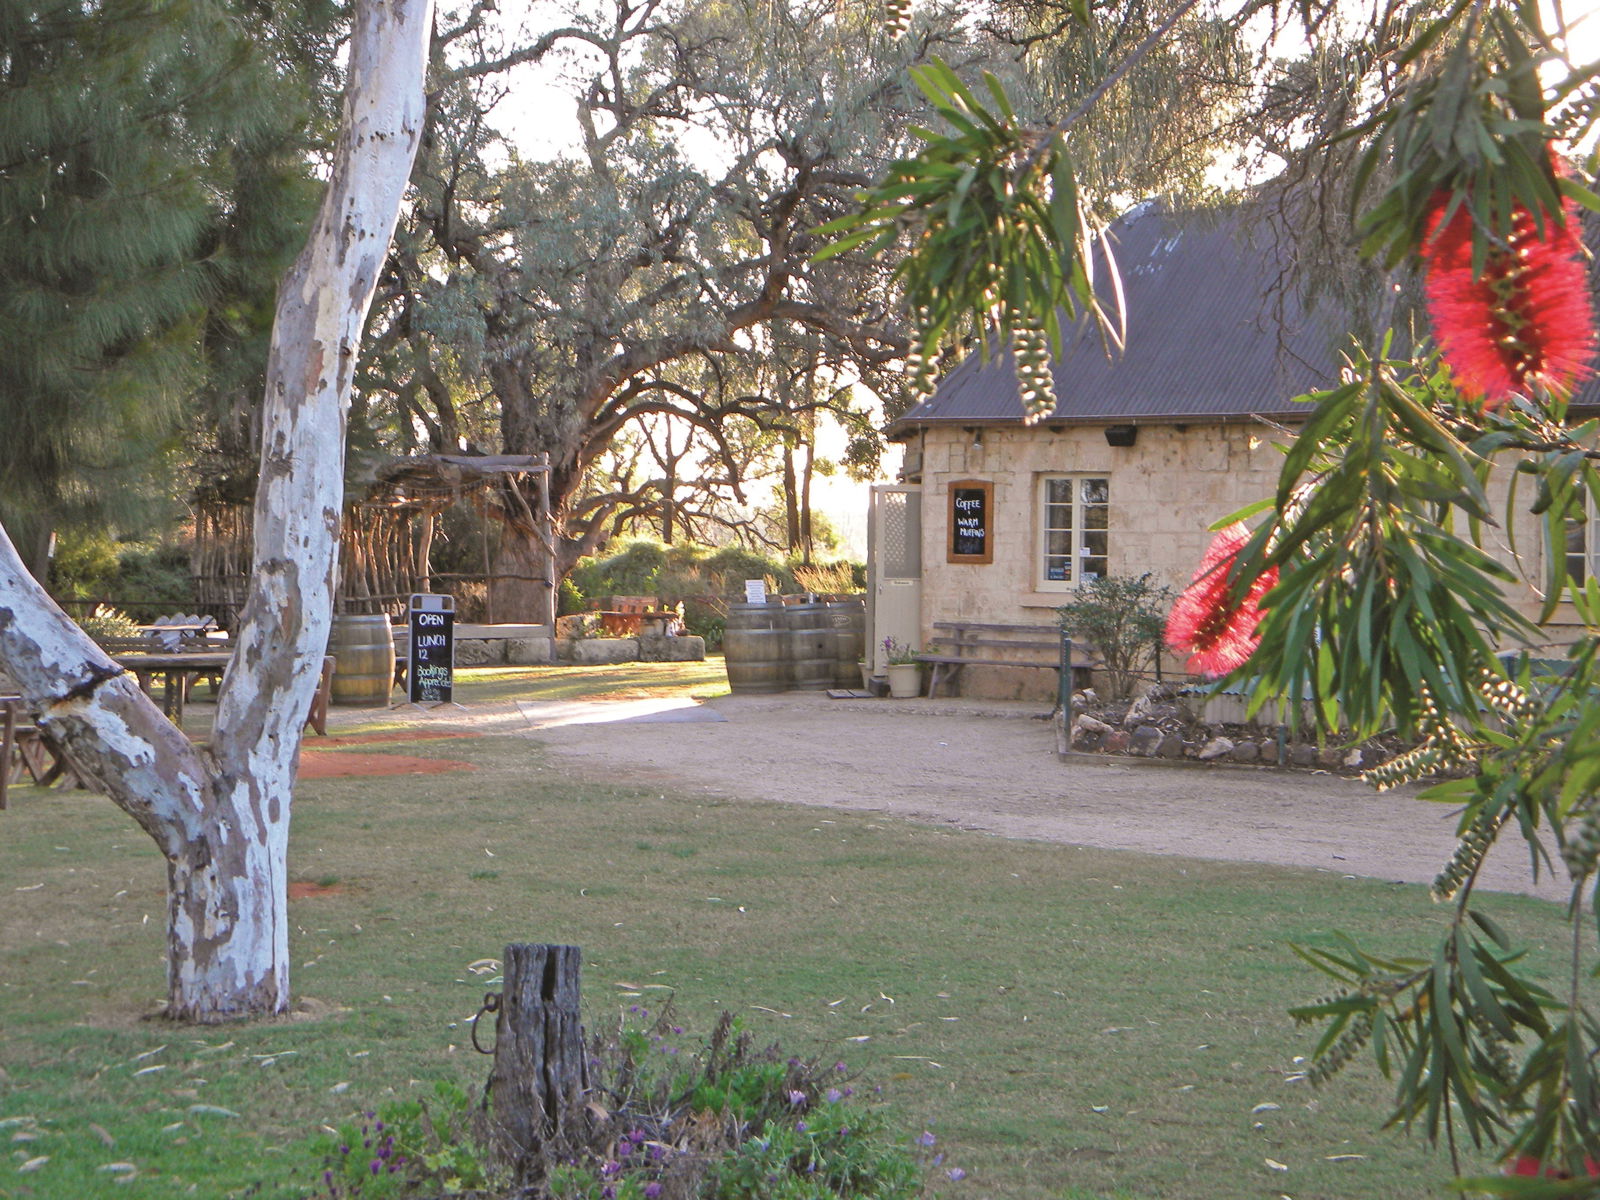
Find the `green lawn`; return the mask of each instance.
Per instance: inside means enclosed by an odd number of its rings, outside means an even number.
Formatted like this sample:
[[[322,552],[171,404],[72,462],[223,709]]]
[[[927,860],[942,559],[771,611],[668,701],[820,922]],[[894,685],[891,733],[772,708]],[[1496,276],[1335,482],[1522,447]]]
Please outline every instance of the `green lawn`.
[[[1283,1011],[1324,988],[1286,949],[1335,929],[1371,932],[1375,948],[1422,947],[1426,925],[1441,918],[1422,890],[1315,873],[1037,845],[883,818],[575,784],[524,737],[374,744],[373,751],[470,760],[473,772],[304,782],[296,802],[290,876],[331,890],[290,904],[297,1016],[278,1022],[195,1030],[145,1018],[163,995],[163,874],[159,857],[133,822],[99,797],[19,788],[0,826],[0,1197],[291,1196],[312,1177],[297,1143],[320,1126],[447,1078],[481,1084],[489,1062],[472,1051],[467,1028],[492,975],[475,973],[510,940],[573,942],[584,947],[586,1004],[592,1022],[672,996],[683,1023],[704,1032],[724,1006],[793,1053],[844,1058],[910,1135],[929,1129],[970,1178],[939,1189],[952,1197],[1409,1199],[1445,1195],[1446,1160],[1379,1128],[1386,1089],[1365,1069],[1319,1091],[1286,1079],[1314,1039]],[[461,698],[566,695],[576,678],[546,669],[468,674]],[[1558,911],[1531,899],[1494,900],[1497,916],[1551,961],[1562,929]],[[703,693],[717,686],[704,666],[658,669],[669,687]],[[611,692],[650,685],[649,669],[633,667],[624,683],[603,671],[588,686]]]

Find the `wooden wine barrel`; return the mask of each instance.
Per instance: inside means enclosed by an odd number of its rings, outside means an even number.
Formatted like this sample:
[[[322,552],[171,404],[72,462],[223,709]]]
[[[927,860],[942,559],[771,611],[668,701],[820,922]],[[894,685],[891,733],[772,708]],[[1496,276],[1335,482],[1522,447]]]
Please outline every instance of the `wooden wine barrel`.
[[[826,604],[819,602],[795,603],[783,607],[785,626],[788,634],[787,651],[790,684],[794,689],[807,690],[827,689],[834,685],[836,651],[830,613]]]
[[[334,705],[358,707],[387,707],[394,682],[395,658],[395,642],[389,620],[386,614],[348,614],[334,616],[327,654],[335,656],[336,664],[331,685],[331,700]]]
[[[784,608],[778,604],[729,603],[723,639],[725,664],[731,691],[738,693],[771,693],[784,691],[788,685],[786,651],[787,632],[784,625]]]
[[[865,652],[865,602],[861,597],[828,602],[827,607],[832,631],[835,661],[834,668],[834,687],[858,689],[862,682],[858,664]]]

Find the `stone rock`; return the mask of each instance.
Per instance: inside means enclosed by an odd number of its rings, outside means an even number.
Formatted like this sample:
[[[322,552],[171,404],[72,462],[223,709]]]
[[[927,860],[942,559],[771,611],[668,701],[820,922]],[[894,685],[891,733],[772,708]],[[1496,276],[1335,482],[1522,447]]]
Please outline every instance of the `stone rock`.
[[[553,663],[555,659],[555,647],[553,638],[541,637],[507,639],[505,645],[506,649],[505,662],[515,665],[541,665]]]
[[[1106,736],[1113,731],[1106,723],[1086,714],[1082,714],[1074,719],[1072,726],[1071,745],[1074,750],[1085,751],[1099,750]]]
[[[1154,757],[1159,751],[1166,737],[1161,729],[1153,725],[1142,725],[1133,731],[1128,743],[1128,753],[1135,756],[1146,757]]]
[[[1258,743],[1260,751],[1260,760],[1265,763],[1278,764],[1280,748],[1278,740],[1275,738],[1263,739]]]
[[[674,662],[703,661],[705,657],[704,638],[690,635],[668,637],[653,635],[638,638],[640,662]]]
[[[505,647],[503,639],[466,639],[456,641],[454,647],[454,660],[457,667],[498,664],[504,661]]]
[[[636,661],[639,657],[639,644],[637,638],[622,638],[610,639],[589,638],[568,640],[559,644],[558,653],[562,661],[580,665],[604,665]]]
[[[1130,742],[1130,734],[1126,731],[1119,728],[1106,735],[1102,747],[1103,753],[1118,754],[1127,752]]]
[[[1221,736],[1210,738],[1199,750],[1196,756],[1203,761],[1210,761],[1227,755],[1233,752],[1235,744],[1231,739]]]
[[[1294,766],[1304,768],[1314,766],[1317,761],[1317,747],[1310,743],[1295,743],[1289,749],[1289,755],[1290,761]]]
[[[1152,687],[1132,703],[1124,720],[1124,725],[1131,728],[1143,724],[1159,723],[1188,716],[1181,705],[1173,702],[1175,691],[1170,685],[1160,684]]]
[[[555,636],[559,639],[570,639],[580,637],[585,634],[593,620],[592,614],[584,614],[580,613],[557,617],[555,624]]]
[[[1261,756],[1260,746],[1256,742],[1248,741],[1243,741],[1234,745],[1230,756],[1233,761],[1241,763],[1254,763],[1260,760]]]
[[[1084,699],[1085,704],[1090,707],[1098,706],[1100,702],[1097,694],[1093,688],[1086,688],[1080,693]]]
[[[1327,747],[1318,751],[1316,760],[1319,766],[1329,769],[1337,768],[1341,763],[1344,752],[1336,747]]]
[[[1185,744],[1181,735],[1175,731],[1164,733],[1156,754],[1160,757],[1170,759],[1183,758],[1185,751]]]
[[[1073,692],[1071,699],[1071,709],[1073,713],[1078,713],[1085,712],[1089,707],[1089,702],[1082,692]]]
[[[1366,756],[1364,749],[1358,746],[1351,749],[1342,759],[1342,766],[1353,769],[1361,769]]]

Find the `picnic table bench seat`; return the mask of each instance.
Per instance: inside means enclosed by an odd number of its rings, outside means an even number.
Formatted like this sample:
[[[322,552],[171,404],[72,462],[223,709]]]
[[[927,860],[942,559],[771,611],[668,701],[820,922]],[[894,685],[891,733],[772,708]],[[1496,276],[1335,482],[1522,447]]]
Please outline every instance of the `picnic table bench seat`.
[[[932,665],[928,695],[935,698],[941,683],[954,684],[963,668],[969,665],[1059,670],[1061,663],[1061,629],[1055,626],[957,621],[937,621],[933,623],[935,648],[916,656],[918,660]],[[1075,676],[1104,665],[1092,646],[1073,641],[1071,666]]]

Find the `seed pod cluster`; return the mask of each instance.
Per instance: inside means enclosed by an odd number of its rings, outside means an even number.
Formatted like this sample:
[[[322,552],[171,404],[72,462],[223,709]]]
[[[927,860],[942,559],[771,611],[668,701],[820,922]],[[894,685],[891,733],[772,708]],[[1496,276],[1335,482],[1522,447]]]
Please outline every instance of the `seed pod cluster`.
[[[1483,1064],[1492,1075],[1496,1081],[1505,1086],[1509,1086],[1514,1083],[1518,1075],[1517,1067],[1510,1048],[1510,1044],[1497,1028],[1481,1013],[1474,1013],[1472,1017],[1473,1025],[1481,1045]]]
[[[886,0],[886,30],[892,38],[899,38],[908,30],[913,10],[911,0]]]
[[[1496,810],[1482,812],[1461,835],[1452,857],[1430,886],[1430,894],[1435,901],[1446,901],[1452,898],[1480,866],[1509,811],[1503,807]]]
[[[1512,681],[1499,676],[1486,667],[1480,669],[1477,685],[1477,690],[1488,706],[1503,718],[1514,721],[1530,720],[1537,715],[1538,709],[1525,691]]]
[[[930,315],[925,307],[916,312],[916,326],[906,358],[906,372],[911,404],[915,405],[931,397],[934,391],[935,363],[935,348],[929,336]]]
[[[1031,425],[1050,414],[1057,404],[1047,338],[1041,322],[1030,317],[1018,319],[1011,330],[1011,346],[1023,409],[1023,424]]]
[[[1560,854],[1574,880],[1582,879],[1593,873],[1600,856],[1600,809],[1595,808],[1592,796],[1587,808],[1570,816],[1561,832]]]
[[[1382,792],[1403,784],[1415,782],[1432,775],[1441,762],[1442,754],[1438,744],[1425,742],[1361,773],[1362,780],[1376,790]]]
[[[1370,1017],[1364,1014],[1352,1020],[1345,1033],[1315,1062],[1307,1073],[1308,1080],[1314,1085],[1325,1083],[1346,1066],[1365,1045],[1371,1036],[1372,1024]]]

